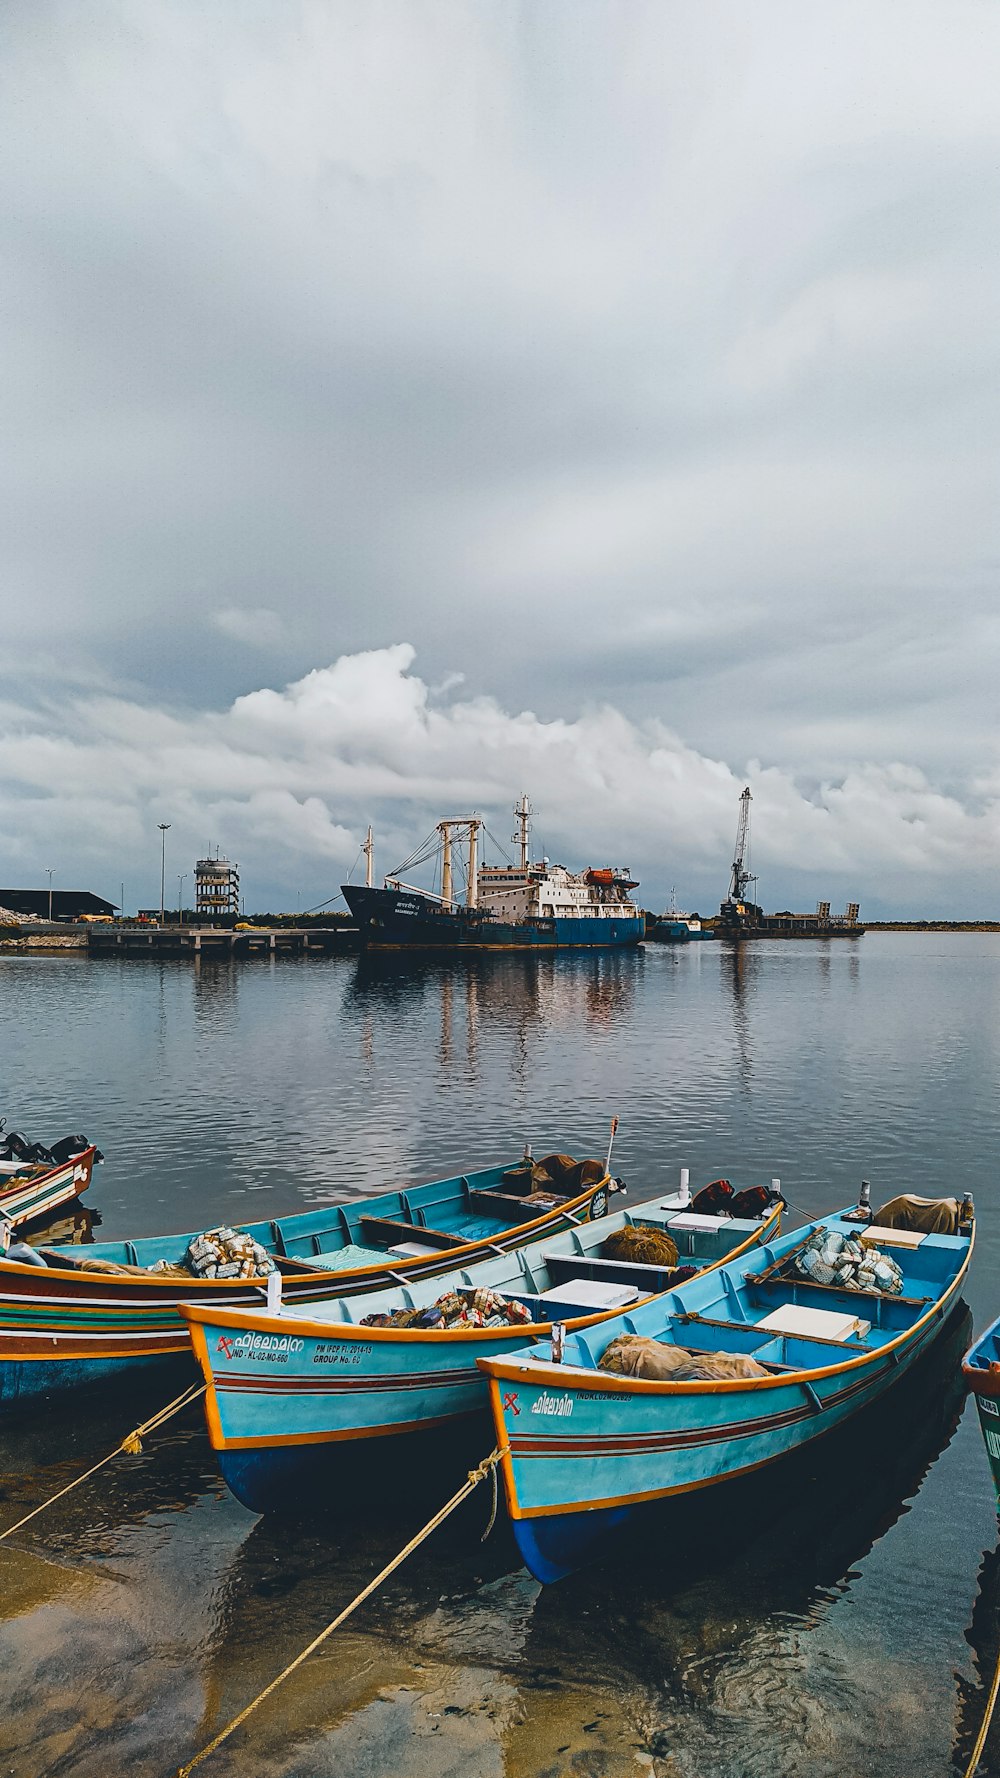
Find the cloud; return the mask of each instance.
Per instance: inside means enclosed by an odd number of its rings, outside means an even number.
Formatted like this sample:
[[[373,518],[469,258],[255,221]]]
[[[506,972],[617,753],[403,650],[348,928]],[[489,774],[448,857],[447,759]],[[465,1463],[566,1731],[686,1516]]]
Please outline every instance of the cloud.
[[[493,696],[454,697],[454,686],[434,691],[415,671],[413,645],[403,643],[340,657],[279,689],[262,686],[219,710],[159,709],[84,688],[33,707],[8,693],[0,718],[0,827],[17,840],[0,848],[0,874],[27,881],[52,864],[67,884],[72,876],[107,893],[122,879],[135,886],[129,903],[155,900],[159,820],[171,822],[168,852],[187,867],[214,841],[239,861],[248,906],[325,901],[354,866],[366,825],[374,821],[381,870],[395,867],[442,815],[477,809],[504,840],[514,799],[527,789],[535,806],[535,847],[577,868],[602,861],[628,864],[641,877],[645,902],[662,906],[673,883],[684,901],[712,908],[726,890],[740,792],[748,779],[753,787],[754,864],[766,906],[807,905],[821,896],[860,899],[872,915],[879,907],[934,913],[990,912],[997,865],[1000,777],[983,776],[949,792],[912,765],[868,763],[833,780],[804,783],[776,765],[749,759],[740,770],[695,749],[657,718],[635,718],[606,701],[569,720],[510,708]]]
[[[790,0],[553,4],[261,1],[38,3],[7,9],[0,87],[7,151],[0,161],[0,263],[5,283],[0,356],[10,437],[0,476],[7,663],[46,647],[58,672],[77,666],[161,707],[223,708],[245,688],[246,649],[281,649],[281,677],[411,636],[432,683],[459,671],[468,690],[573,721],[603,697],[642,721],[660,716],[709,758],[762,757],[822,780],[898,758],[964,780],[993,730],[997,519],[992,452],[997,428],[997,9],[912,0],[903,32],[891,0],[810,9]]]
[[[215,628],[227,637],[255,649],[268,650],[280,647],[285,640],[285,625],[278,613],[267,608],[248,609],[237,607],[228,607],[212,613],[211,621]]]

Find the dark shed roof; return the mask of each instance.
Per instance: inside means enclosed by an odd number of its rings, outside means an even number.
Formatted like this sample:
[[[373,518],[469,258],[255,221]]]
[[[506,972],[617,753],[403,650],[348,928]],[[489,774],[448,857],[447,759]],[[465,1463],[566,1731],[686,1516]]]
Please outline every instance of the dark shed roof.
[[[53,919],[74,919],[83,914],[115,914],[116,905],[90,892],[77,890],[57,889],[53,887],[51,901]],[[49,891],[47,887],[43,889],[0,889],[0,906],[14,913],[29,914],[45,919],[49,913]]]

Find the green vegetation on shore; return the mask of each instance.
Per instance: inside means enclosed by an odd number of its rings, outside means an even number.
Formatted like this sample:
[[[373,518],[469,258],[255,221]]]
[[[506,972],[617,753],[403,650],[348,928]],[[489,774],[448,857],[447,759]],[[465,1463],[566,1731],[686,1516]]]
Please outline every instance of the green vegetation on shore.
[[[1000,931],[1000,921],[982,920],[913,920],[909,921],[895,920],[878,921],[869,919],[863,922],[867,930],[920,931],[937,932]]]

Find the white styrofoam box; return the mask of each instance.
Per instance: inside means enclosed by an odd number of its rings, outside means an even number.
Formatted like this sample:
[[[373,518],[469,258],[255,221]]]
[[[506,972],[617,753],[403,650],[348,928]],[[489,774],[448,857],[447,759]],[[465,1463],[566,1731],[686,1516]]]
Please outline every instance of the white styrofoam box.
[[[851,1314],[839,1311],[825,1310],[793,1304],[786,1304],[774,1310],[756,1323],[757,1327],[777,1333],[810,1336],[836,1342],[844,1342],[855,1337],[863,1338],[871,1331],[871,1323]]]
[[[568,1281],[543,1293],[541,1300],[554,1303],[565,1302],[598,1309],[621,1307],[634,1302],[639,1298],[640,1292],[635,1286],[598,1280],[578,1279]]]
[[[860,1239],[863,1244],[894,1246],[911,1249],[919,1246],[926,1238],[926,1231],[908,1230],[878,1225],[870,1225],[860,1233]]]
[[[389,1247],[388,1252],[403,1257],[420,1257],[440,1253],[440,1249],[430,1245],[417,1242],[403,1242]]]

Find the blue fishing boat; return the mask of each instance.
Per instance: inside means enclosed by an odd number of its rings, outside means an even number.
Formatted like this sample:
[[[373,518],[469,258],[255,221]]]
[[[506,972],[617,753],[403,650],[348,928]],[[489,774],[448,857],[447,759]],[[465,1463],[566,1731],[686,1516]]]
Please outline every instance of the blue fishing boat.
[[[524,1561],[539,1581],[556,1581],[600,1554],[610,1535],[653,1502],[710,1486],[764,1466],[840,1425],[892,1386],[935,1338],[956,1299],[969,1264],[975,1231],[971,1215],[952,1236],[872,1223],[861,1206],[816,1221],[630,1312],[568,1335],[561,1355],[551,1343],[478,1361],[487,1374],[510,1518]]]
[[[981,1429],[996,1492],[998,1511],[1000,1511],[1000,1317],[989,1326],[966,1354],[961,1365],[966,1388],[974,1395]]]
[[[136,1366],[190,1352],[190,1340],[177,1306],[186,1301],[259,1305],[269,1272],[282,1273],[286,1299],[302,1301],[354,1294],[380,1285],[427,1277],[506,1250],[592,1215],[603,1216],[616,1183],[609,1178],[608,1161],[553,1154],[535,1162],[527,1151],[521,1161],[361,1199],[349,1197],[316,1210],[228,1229],[65,1247],[40,1248],[0,1262],[0,1400],[43,1393],[117,1375]],[[350,1190],[346,1171],[340,1187]]]
[[[550,1336],[555,1323],[567,1334],[746,1251],[777,1230],[783,1201],[777,1194],[761,1188],[753,1194],[757,1216],[701,1215],[673,1200],[653,1201],[440,1276],[432,1282],[376,1291],[315,1306],[277,1306],[271,1311],[181,1305],[207,1385],[205,1417],[222,1474],[236,1496],[254,1511],[290,1503],[307,1484],[330,1474],[330,1446],[415,1432],[487,1408],[487,1386],[476,1360],[521,1347],[527,1336]]]

